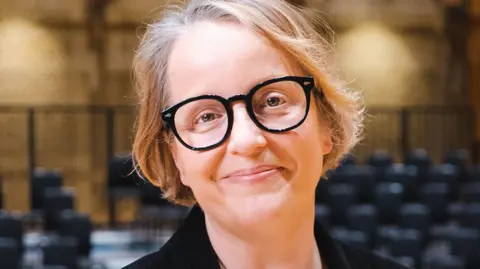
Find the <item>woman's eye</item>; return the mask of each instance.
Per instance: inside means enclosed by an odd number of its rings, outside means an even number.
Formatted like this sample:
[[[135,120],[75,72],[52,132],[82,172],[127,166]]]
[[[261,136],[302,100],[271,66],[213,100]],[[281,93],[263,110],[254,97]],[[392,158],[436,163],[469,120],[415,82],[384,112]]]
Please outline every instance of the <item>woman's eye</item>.
[[[267,108],[273,108],[281,106],[285,104],[286,103],[286,99],[281,96],[269,96],[271,97],[267,97],[262,105],[262,107]]]
[[[218,114],[210,113],[205,113],[201,115],[195,120],[195,123],[207,123],[212,121],[220,117]]]
[[[267,99],[266,104],[271,107],[274,107],[279,105],[282,104],[282,100],[280,98],[276,97],[271,97]]]

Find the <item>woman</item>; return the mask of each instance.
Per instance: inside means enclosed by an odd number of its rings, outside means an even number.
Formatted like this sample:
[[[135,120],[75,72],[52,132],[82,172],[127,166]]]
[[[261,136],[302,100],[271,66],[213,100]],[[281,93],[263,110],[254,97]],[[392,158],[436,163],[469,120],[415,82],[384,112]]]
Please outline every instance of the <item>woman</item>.
[[[140,95],[140,111],[133,151],[139,168],[148,180],[162,189],[166,198],[178,205],[194,206],[183,225],[160,250],[141,259],[126,267],[130,269],[139,268],[242,268],[403,268],[388,260],[352,249],[334,241],[314,220],[315,189],[319,179],[326,171],[335,167],[340,159],[357,141],[362,119],[362,109],[358,98],[327,75],[326,57],[329,47],[325,39],[315,32],[314,27],[297,8],[278,0],[192,0],[180,9],[166,13],[163,19],[149,26],[134,60],[134,67]]]

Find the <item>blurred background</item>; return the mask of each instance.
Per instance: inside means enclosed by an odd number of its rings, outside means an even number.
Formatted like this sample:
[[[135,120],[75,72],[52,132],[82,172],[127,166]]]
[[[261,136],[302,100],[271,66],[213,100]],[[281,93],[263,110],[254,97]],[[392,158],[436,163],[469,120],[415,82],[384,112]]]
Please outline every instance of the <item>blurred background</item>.
[[[141,26],[157,17],[167,0],[0,0],[0,268],[119,268],[160,247],[180,223],[189,209],[175,207],[160,199],[160,191],[131,174],[131,164],[128,154],[131,148],[136,105],[131,73],[132,56],[143,30]],[[480,70],[480,0],[291,0],[295,4],[304,6],[322,15],[337,33],[335,57],[340,72],[353,88],[363,92],[367,108],[366,137],[328,181],[321,181],[317,191],[317,217],[336,237],[350,244],[392,257],[414,268],[480,269]]]

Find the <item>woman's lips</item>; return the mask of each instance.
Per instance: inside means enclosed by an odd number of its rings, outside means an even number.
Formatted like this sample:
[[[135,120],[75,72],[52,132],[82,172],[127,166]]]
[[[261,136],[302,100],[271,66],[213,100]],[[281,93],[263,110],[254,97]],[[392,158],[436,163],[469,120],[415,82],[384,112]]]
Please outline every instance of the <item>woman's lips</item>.
[[[266,179],[281,172],[282,168],[278,167],[270,166],[259,166],[254,168],[249,169],[245,169],[237,171],[223,178],[225,180],[233,182],[238,182],[251,183],[261,181]]]

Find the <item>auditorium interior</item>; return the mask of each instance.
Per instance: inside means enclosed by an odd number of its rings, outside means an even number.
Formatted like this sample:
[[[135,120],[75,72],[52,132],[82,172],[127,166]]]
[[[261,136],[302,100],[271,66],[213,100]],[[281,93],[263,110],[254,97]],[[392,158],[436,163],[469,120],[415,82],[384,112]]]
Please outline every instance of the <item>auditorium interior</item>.
[[[63,269],[118,269],[161,247],[181,223],[190,208],[173,205],[161,197],[161,190],[132,172],[131,150],[138,102],[132,77],[132,62],[134,53],[147,23],[159,18],[166,0],[0,0],[0,268]],[[315,218],[329,230],[333,237],[355,247],[368,249],[416,269],[480,269],[480,0],[290,0],[294,3],[321,15],[336,33],[332,60],[351,88],[360,91],[364,98],[366,110],[364,138],[326,180],[320,180],[316,192]]]

